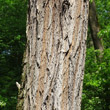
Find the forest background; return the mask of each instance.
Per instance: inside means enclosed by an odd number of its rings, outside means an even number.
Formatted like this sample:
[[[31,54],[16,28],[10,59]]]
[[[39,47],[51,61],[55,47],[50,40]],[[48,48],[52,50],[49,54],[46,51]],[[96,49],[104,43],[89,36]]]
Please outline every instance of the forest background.
[[[0,110],[14,110],[16,109],[17,97],[18,91],[16,86],[16,82],[20,82],[22,70],[22,63],[23,55],[26,45],[26,33],[25,35],[26,27],[26,23],[27,5],[27,1],[25,0],[0,0]],[[103,51],[100,51],[100,49],[95,49],[93,43],[93,41],[91,37],[93,33],[93,29],[91,32],[90,25],[87,27],[89,27],[88,31],[87,48],[86,57],[85,72],[83,88],[82,101],[82,105],[81,109],[84,110],[110,110],[110,0],[95,0],[96,8],[97,18],[100,28],[99,33],[98,31],[97,36],[100,40],[101,38],[101,43],[103,47]],[[92,4],[93,0],[89,3]]]

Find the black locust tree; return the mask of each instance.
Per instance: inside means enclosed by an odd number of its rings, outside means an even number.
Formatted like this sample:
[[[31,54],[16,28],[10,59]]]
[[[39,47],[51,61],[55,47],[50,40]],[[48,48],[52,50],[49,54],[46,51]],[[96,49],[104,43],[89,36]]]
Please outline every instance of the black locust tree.
[[[102,44],[102,40],[97,36],[99,35],[97,35],[100,29],[99,22],[98,24],[98,19],[97,15],[96,8],[95,0],[94,0],[90,3],[89,8],[89,24],[91,32],[91,36],[93,41],[94,47],[96,50],[98,49],[102,52],[104,48]]]
[[[27,37],[27,44],[26,51],[24,54],[24,59],[23,64],[24,64],[22,76],[22,81],[21,85],[17,84],[19,87],[19,92],[18,99],[17,110],[80,110],[81,104],[81,100],[82,88],[84,72],[85,57],[86,47],[86,42],[88,22],[88,18],[89,0],[29,0],[28,12],[27,21],[27,31],[26,29]]]

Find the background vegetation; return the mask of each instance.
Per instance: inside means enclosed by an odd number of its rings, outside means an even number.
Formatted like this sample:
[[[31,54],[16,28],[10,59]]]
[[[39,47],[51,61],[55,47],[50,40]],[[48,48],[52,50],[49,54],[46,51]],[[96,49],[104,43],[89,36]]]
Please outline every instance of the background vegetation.
[[[102,42],[104,49],[103,53],[98,50],[95,50],[93,46],[91,38],[89,37],[90,29],[88,33],[87,46],[86,59],[85,70],[84,85],[83,85],[82,110],[110,110],[110,0],[95,0],[98,17],[98,21],[100,26],[100,30],[97,37],[102,38]],[[102,57],[98,57],[96,56],[100,56],[100,53]]]
[[[17,97],[17,91],[18,91],[15,83],[20,81],[22,70],[22,60],[26,42],[25,32],[26,28],[26,19],[27,1],[25,0],[0,0],[0,110],[14,110],[16,109]],[[85,74],[82,99],[82,110],[110,110],[110,1],[108,0],[96,0],[96,5],[97,9],[98,19],[100,26],[100,32],[98,33],[98,37],[102,38],[102,43],[104,47],[104,50],[101,54],[99,50],[95,50],[93,46],[92,40],[88,34],[87,47],[86,63],[85,68]],[[102,54],[102,57],[96,57]],[[89,31],[88,33],[90,33],[90,29]]]
[[[26,36],[25,38],[26,16],[26,9],[27,5],[25,0],[0,0],[0,110],[15,110],[16,106],[17,98],[17,92],[16,81],[20,82],[20,78],[22,69],[22,62],[23,52],[25,48],[25,44]]]

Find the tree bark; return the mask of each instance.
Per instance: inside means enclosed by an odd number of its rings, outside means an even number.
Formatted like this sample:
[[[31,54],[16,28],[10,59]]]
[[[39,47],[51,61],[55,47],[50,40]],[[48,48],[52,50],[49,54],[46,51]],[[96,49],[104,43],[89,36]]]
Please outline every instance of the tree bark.
[[[94,0],[90,3],[89,12],[89,23],[91,32],[91,36],[93,41],[94,47],[96,50],[98,49],[102,51],[103,51],[103,47],[101,39],[97,36],[98,33],[100,29],[98,21],[97,13],[96,12],[96,8],[95,1]]]
[[[22,82],[18,98],[17,110],[80,110],[81,102],[82,87],[83,83],[84,69],[85,60],[86,44],[87,33],[88,21],[88,16],[89,0],[71,0],[67,1],[59,0],[29,0],[28,14],[27,21],[27,46],[26,51],[24,55],[24,66],[22,76]]]

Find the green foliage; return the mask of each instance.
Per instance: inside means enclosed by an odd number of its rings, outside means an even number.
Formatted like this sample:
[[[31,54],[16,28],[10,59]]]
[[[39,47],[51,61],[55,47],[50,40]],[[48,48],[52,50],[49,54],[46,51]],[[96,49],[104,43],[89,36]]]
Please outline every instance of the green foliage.
[[[87,50],[87,54],[86,61],[85,70],[84,85],[82,106],[82,110],[109,110],[110,108],[110,104],[108,95],[109,97],[110,95],[110,67],[109,69],[110,65],[110,49],[105,49],[103,53],[103,59],[102,57],[101,61],[97,60],[96,56],[98,52],[99,54],[100,52],[93,49],[94,48],[90,48],[88,49]]]
[[[98,34],[99,37],[103,39],[103,42],[102,42],[105,48],[110,48],[110,25],[107,25],[103,30],[102,28]]]
[[[110,1],[108,0],[95,0],[97,9],[99,23],[100,25],[100,31],[98,34],[98,38],[99,36],[102,40],[103,46],[104,46],[104,50],[101,54],[99,50],[94,50],[93,46],[90,45],[91,40],[88,36],[87,48],[88,46],[87,51],[86,60],[85,69],[84,86],[83,85],[82,103],[82,110],[110,110],[110,75]],[[101,58],[97,56],[100,56],[100,53],[102,57]],[[90,33],[90,30],[89,31]]]
[[[5,98],[0,95],[0,106],[1,108],[6,106],[7,98]]]
[[[93,2],[93,0],[88,0],[91,2]]]
[[[103,39],[103,44],[105,48],[110,48],[110,42],[109,44],[110,40],[110,0],[96,0],[96,4],[97,8],[98,18],[100,25],[100,31],[98,35],[99,35],[99,37]]]
[[[15,83],[20,81],[20,77],[22,68],[21,63],[22,65],[23,50],[24,52],[26,38],[25,36],[26,18],[26,4],[27,4],[25,0],[0,0],[0,110],[15,110],[17,99],[17,91],[18,91]]]

